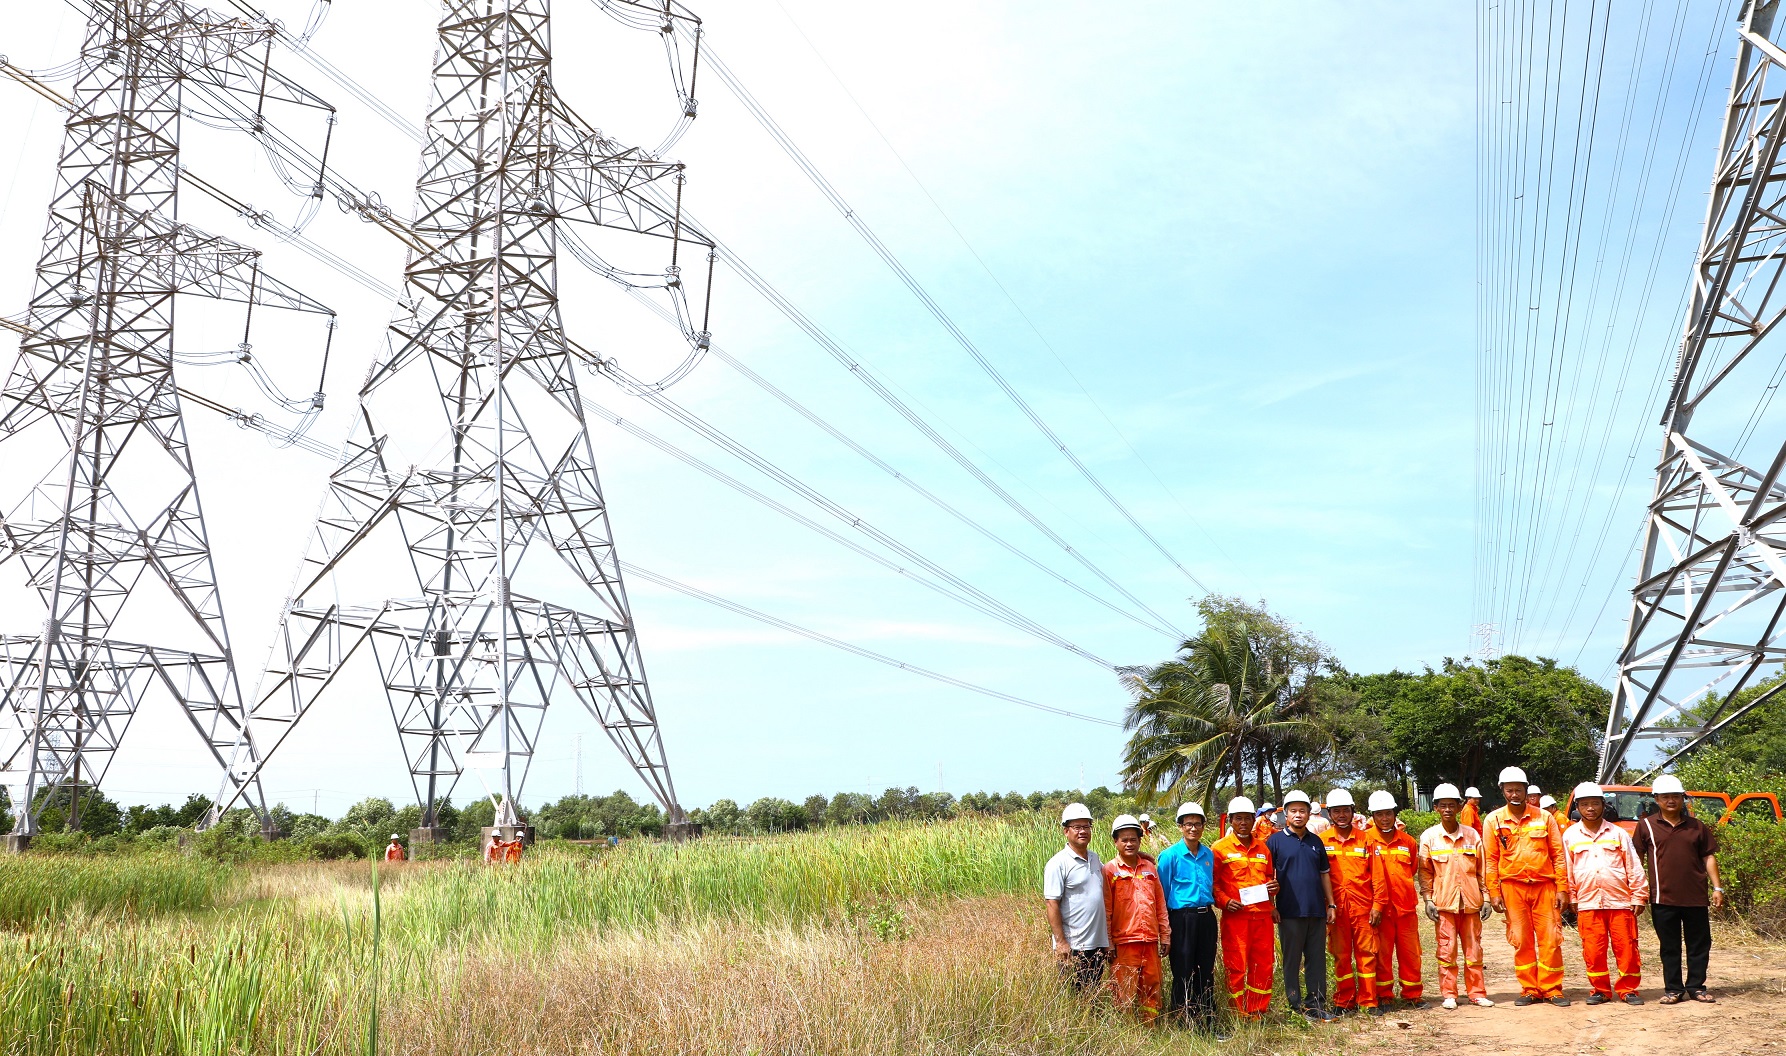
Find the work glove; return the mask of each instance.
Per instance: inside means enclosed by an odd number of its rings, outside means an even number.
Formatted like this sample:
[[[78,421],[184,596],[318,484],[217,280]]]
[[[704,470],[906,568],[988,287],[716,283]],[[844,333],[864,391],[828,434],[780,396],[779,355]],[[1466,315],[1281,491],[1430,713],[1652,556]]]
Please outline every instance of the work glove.
[[[1427,901],[1425,905],[1425,914],[1430,921],[1438,922],[1440,915],[1436,907],[1431,901]]]
[[[1491,904],[1485,901],[1480,908],[1480,919],[1487,922],[1492,914],[1493,909]]]

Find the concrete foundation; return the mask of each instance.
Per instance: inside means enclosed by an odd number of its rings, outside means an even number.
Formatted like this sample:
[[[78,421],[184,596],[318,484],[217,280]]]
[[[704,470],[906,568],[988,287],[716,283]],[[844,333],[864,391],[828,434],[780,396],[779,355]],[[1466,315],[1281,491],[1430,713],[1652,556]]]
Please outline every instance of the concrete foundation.
[[[9,834],[4,837],[4,853],[11,854],[19,854],[27,850],[32,839],[31,835],[15,834]]]
[[[410,829],[410,845],[412,849],[418,846],[442,844],[448,842],[451,837],[451,829],[436,826]]]
[[[667,840],[674,842],[681,842],[699,838],[702,834],[700,825],[692,822],[668,823],[664,831],[664,835]]]

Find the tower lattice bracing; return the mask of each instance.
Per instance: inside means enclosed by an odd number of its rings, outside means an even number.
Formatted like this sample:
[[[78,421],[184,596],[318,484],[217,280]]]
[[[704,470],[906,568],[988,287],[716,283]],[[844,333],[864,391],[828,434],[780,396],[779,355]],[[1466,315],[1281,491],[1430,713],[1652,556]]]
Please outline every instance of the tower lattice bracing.
[[[549,0],[447,0],[443,5],[409,261],[397,313],[361,388],[355,428],[329,484],[242,746],[268,757],[329,686],[376,667],[428,827],[436,825],[436,808],[468,769],[497,806],[497,824],[511,824],[549,705],[575,697],[592,713],[677,826],[684,821],[669,773],[579,395],[575,361],[589,355],[566,339],[558,299],[557,252],[565,224],[661,236],[672,255],[682,236],[673,202],[681,168],[605,139],[561,102],[553,90]],[[244,755],[237,780],[253,774],[253,755]]]
[[[1750,1],[1737,24],[1737,59],[1676,371],[1662,420],[1664,434],[1655,492],[1648,511],[1642,555],[1600,767],[1602,779],[1615,779],[1636,740],[1662,737],[1685,740],[1676,756],[1697,746],[1753,706],[1773,697],[1785,682],[1743,706],[1733,706],[1733,697],[1780,670],[1786,655],[1786,486],[1786,421],[1773,402],[1786,354],[1773,330],[1786,316],[1786,295],[1780,288],[1786,257],[1786,164],[1780,154],[1786,130],[1786,52],[1779,44],[1778,0]],[[1695,722],[1683,728],[1658,725],[1693,707]]]
[[[244,710],[174,372],[176,303],[186,294],[328,315],[328,310],[262,273],[257,252],[178,222],[179,136],[184,93],[196,86],[219,92],[251,92],[271,27],[217,18],[173,0],[117,0],[93,5],[65,130],[48,226],[28,313],[8,325],[25,335],[0,399],[0,571],[7,572],[6,627],[0,628],[0,776],[9,791],[15,836],[29,839],[54,791],[99,782],[142,703],[156,693],[169,694],[223,768],[240,740]],[[265,810],[257,787],[228,779],[232,793]],[[20,627],[33,606],[42,621]]]

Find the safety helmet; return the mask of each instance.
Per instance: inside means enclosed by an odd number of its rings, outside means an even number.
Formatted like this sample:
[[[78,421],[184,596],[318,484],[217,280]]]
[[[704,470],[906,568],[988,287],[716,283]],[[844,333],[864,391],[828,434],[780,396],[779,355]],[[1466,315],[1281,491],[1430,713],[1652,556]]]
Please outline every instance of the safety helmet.
[[[1535,784],[1528,784],[1526,791],[1528,796],[1538,796],[1542,794],[1540,787]]]
[[[1080,820],[1092,820],[1093,816],[1087,807],[1082,803],[1075,803],[1067,804],[1062,813],[1061,822],[1063,826],[1073,821]]]
[[[1526,784],[1528,779],[1523,769],[1517,766],[1508,766],[1501,770],[1497,784],[1503,785],[1511,783]]]
[[[1539,802],[1539,808],[1546,810],[1550,810],[1556,806],[1556,800],[1551,796],[1547,794],[1542,796]]]
[[[1283,806],[1287,808],[1291,804],[1299,803],[1307,805],[1311,804],[1310,798],[1306,793],[1299,790],[1293,790],[1286,794]]]
[[[1141,813],[1138,819],[1145,826],[1150,826],[1154,823],[1149,813]]]
[[[1469,786],[1464,792],[1464,798],[1482,798],[1482,794],[1478,788],[1474,786]]]
[[[1653,795],[1674,794],[1685,794],[1685,788],[1679,779],[1672,775],[1661,775],[1655,779],[1651,791]]]
[[[1112,825],[1111,834],[1113,838],[1121,831],[1125,829],[1134,829],[1139,833],[1144,832],[1141,822],[1132,815],[1124,814],[1117,816]]]
[[[1175,816],[1175,821],[1182,821],[1185,817],[1194,815],[1200,818],[1207,817],[1201,804],[1194,802],[1186,802],[1180,805]]]
[[[395,841],[400,839],[399,834],[393,833],[390,837],[391,840]]]
[[[1269,801],[1267,801],[1260,805],[1258,809],[1262,813],[1272,811],[1276,805]]]
[[[1329,792],[1325,801],[1329,808],[1340,806],[1356,806],[1349,791],[1345,789],[1334,789]]]
[[[1386,790],[1378,790],[1372,792],[1368,798],[1367,805],[1369,812],[1374,813],[1383,810],[1397,810],[1397,804],[1394,796]]]
[[[1256,808],[1250,798],[1243,796],[1237,796],[1230,800],[1227,806],[1228,815],[1241,814],[1257,814]]]
[[[1442,783],[1435,788],[1431,795],[1432,802],[1436,803],[1442,800],[1451,799],[1461,802],[1465,797],[1461,795],[1455,785],[1448,783]],[[1472,787],[1471,792],[1476,792]]]
[[[1575,800],[1594,798],[1604,799],[1605,795],[1604,791],[1600,785],[1591,781],[1579,783],[1573,790],[1572,797]]]

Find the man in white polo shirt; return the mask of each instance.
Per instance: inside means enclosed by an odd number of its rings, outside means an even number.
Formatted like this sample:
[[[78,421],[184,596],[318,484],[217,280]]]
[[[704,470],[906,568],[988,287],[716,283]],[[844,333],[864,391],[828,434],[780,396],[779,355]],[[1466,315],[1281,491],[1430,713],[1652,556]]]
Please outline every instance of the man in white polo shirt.
[[[1088,992],[1096,987],[1102,976],[1110,945],[1103,890],[1103,862],[1089,847],[1093,817],[1085,805],[1075,802],[1066,806],[1061,817],[1066,846],[1049,860],[1044,871],[1043,888],[1056,958],[1079,991]]]

